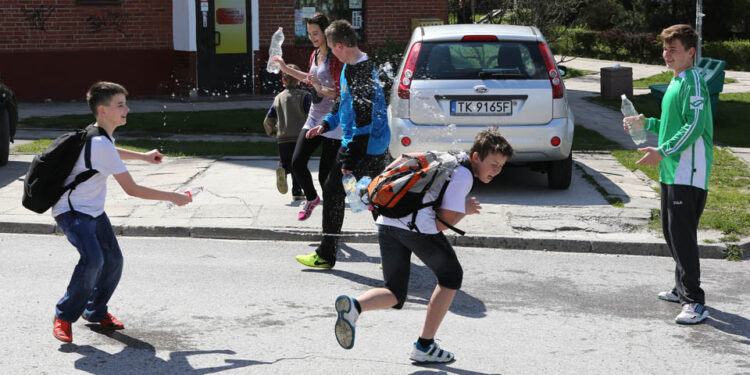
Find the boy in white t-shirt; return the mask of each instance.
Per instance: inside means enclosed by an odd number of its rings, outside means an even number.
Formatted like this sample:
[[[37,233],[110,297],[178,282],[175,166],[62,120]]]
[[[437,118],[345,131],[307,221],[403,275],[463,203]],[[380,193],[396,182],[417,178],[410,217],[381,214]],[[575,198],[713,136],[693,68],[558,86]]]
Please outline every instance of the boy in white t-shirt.
[[[110,222],[104,210],[107,176],[112,175],[128,195],[145,199],[164,200],[182,206],[192,201],[191,197],[183,193],[159,190],[139,185],[133,179],[121,159],[138,159],[154,164],[159,164],[164,156],[156,149],[146,153],[133,152],[115,147],[112,134],[116,128],[125,125],[129,109],[126,104],[127,90],[119,84],[108,82],[97,82],[90,87],[87,93],[87,100],[96,120],[96,125],[107,133],[90,139],[90,166],[98,172],[73,190],[65,193],[52,208],[52,214],[60,228],[79,253],[80,257],[63,298],[57,303],[52,335],[64,342],[72,342],[72,323],[80,317],[112,329],[123,329],[124,325],[108,312],[107,304],[119,281],[122,269],[122,254]],[[85,147],[65,183],[70,183],[78,174],[87,170],[85,163]]]
[[[437,211],[431,207],[419,210],[415,221],[418,231],[411,231],[407,225],[411,220],[412,214],[397,220],[380,215],[377,220],[384,281],[384,287],[371,289],[355,299],[344,294],[336,299],[337,320],[335,327],[336,339],[345,350],[353,347],[355,334],[355,324],[361,312],[392,307],[400,310],[406,300],[409,278],[411,253],[415,254],[437,275],[438,283],[428,305],[426,317],[420,336],[413,345],[410,357],[414,362],[451,362],[455,358],[453,353],[440,349],[434,339],[437,330],[451,304],[456,292],[461,287],[463,271],[454,250],[441,231],[449,228],[443,222],[454,226],[466,215],[478,214],[481,208],[475,197],[467,198],[475,177],[484,183],[488,183],[496,176],[513,153],[512,148],[496,129],[487,129],[478,134],[469,153],[460,155],[460,163],[449,179],[440,207]],[[424,203],[435,201],[443,185],[436,185],[424,197]]]

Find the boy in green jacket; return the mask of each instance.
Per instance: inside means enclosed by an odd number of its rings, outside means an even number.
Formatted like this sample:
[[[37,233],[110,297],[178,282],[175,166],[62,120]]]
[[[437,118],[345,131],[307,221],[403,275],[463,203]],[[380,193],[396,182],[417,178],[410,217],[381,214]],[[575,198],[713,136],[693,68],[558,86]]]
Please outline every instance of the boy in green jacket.
[[[661,189],[661,212],[663,233],[667,244],[676,263],[674,287],[670,290],[659,293],[658,298],[666,301],[682,303],[682,310],[675,320],[679,324],[699,324],[709,315],[705,305],[704,291],[700,287],[700,271],[697,229],[700,217],[705,206],[713,155],[713,124],[710,98],[704,78],[692,67],[698,35],[690,25],[678,24],[664,29],[660,35],[663,45],[663,57],[668,67],[675,72],[662,101],[661,118],[646,118],[642,115],[627,117],[623,120],[624,130],[629,131],[628,123],[640,123],[649,131],[658,135],[658,147],[647,147],[637,150],[646,154],[635,164],[659,165]]]

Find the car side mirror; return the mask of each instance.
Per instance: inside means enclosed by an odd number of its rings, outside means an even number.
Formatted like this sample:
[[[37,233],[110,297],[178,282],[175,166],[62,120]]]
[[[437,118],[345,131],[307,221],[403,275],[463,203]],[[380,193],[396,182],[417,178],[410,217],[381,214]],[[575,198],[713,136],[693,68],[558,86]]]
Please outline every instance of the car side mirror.
[[[567,73],[567,68],[566,66],[558,65],[558,70],[561,76],[561,77],[565,77]]]

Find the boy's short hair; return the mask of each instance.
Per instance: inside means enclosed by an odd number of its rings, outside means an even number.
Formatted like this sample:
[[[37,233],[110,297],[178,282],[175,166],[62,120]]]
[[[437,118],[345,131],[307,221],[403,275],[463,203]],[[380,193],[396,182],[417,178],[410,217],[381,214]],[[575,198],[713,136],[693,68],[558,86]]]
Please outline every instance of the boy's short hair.
[[[686,24],[676,24],[664,29],[659,36],[663,43],[671,43],[676,40],[680,41],[686,50],[692,48],[697,48],[698,33],[690,25]]]
[[[355,30],[347,20],[334,20],[325,30],[326,39],[333,44],[340,43],[348,47],[358,47],[358,36]]]
[[[299,80],[292,76],[292,75],[285,73],[282,72],[282,77],[285,82],[286,87],[287,86],[294,86],[298,84]],[[296,70],[300,70],[300,68],[295,64],[288,64],[287,66],[291,68]]]
[[[514,151],[508,142],[500,133],[496,128],[492,127],[481,131],[476,136],[474,142],[469,153],[471,156],[474,152],[478,153],[480,160],[484,160],[490,153],[499,153],[509,158],[512,157]]]
[[[98,116],[97,107],[100,105],[108,105],[113,96],[119,94],[128,95],[128,91],[121,85],[116,83],[103,81],[100,81],[93,84],[87,91],[86,98],[89,106],[94,116]]]

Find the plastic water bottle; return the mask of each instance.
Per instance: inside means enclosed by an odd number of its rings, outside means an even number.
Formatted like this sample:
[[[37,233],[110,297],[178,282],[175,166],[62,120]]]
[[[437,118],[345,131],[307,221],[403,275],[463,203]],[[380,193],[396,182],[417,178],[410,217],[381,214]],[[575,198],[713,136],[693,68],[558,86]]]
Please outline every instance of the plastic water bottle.
[[[272,56],[282,56],[282,50],[281,46],[284,40],[283,28],[279,27],[277,31],[273,34],[269,50],[269,59],[267,65],[267,72],[276,74],[280,72],[280,67],[278,63],[271,61]]]
[[[194,186],[185,191],[185,195],[186,194],[192,198],[193,198],[205,189],[204,188],[203,186]]]
[[[640,122],[633,123],[627,122],[631,137],[635,144],[639,145],[647,141],[647,134],[645,129]],[[639,116],[639,114],[634,107],[631,101],[627,98],[625,94],[621,94],[621,111],[625,117],[635,116]]]
[[[356,213],[367,209],[357,193],[357,183],[356,179],[354,175],[350,173],[342,176],[342,183],[347,197],[347,201],[352,212]]]
[[[365,206],[366,210],[372,210],[372,206],[369,204],[368,193],[368,187],[372,179],[368,176],[364,176],[357,182],[356,186],[357,196],[359,196],[361,201]]]

